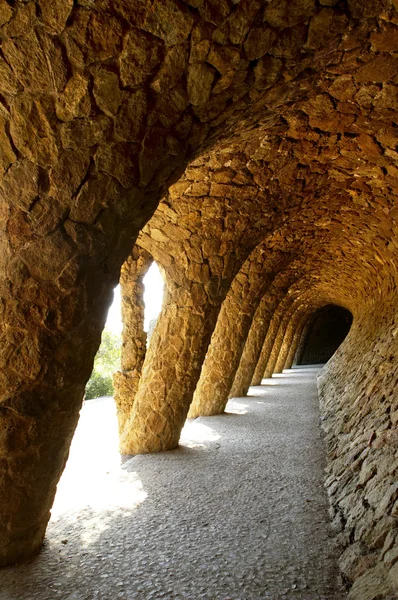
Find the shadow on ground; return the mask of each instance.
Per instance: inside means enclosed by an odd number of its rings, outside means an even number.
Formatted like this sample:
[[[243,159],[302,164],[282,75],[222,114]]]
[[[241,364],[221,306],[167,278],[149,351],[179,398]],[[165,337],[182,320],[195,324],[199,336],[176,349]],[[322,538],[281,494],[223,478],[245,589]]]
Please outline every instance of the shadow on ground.
[[[324,453],[319,423],[315,380],[316,368],[282,374],[274,386],[260,386],[267,394],[232,400],[228,406],[229,415],[192,420],[185,428],[181,447],[173,452],[133,457],[122,465],[117,450],[117,430],[113,402],[108,398],[85,404],[69,462],[62,480],[43,552],[27,563],[0,572],[0,600],[93,600],[136,599],[249,600],[268,599],[337,600],[346,597],[339,584],[335,553],[329,531],[326,495],[322,486]]]

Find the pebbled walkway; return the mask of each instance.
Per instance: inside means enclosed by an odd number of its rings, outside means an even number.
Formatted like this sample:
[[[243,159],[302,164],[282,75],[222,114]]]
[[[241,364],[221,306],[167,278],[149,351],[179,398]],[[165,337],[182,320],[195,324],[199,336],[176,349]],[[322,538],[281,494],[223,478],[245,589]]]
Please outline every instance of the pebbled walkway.
[[[327,497],[322,485],[325,458],[319,419],[315,376],[318,369],[299,367],[263,382],[262,386],[250,389],[250,397],[230,400],[225,416],[194,419],[185,427],[181,448],[168,453],[133,457],[121,466],[117,449],[116,419],[112,400],[108,399],[87,402],[84,406],[68,464],[60,484],[44,548],[40,555],[26,564],[0,570],[0,600],[158,600],[259,600],[341,600],[347,597],[340,586],[335,552],[329,530]]]

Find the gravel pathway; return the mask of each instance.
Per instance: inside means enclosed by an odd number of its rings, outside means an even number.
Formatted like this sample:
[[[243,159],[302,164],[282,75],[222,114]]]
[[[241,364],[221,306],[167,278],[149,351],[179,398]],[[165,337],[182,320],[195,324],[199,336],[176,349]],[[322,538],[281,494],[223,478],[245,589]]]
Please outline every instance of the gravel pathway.
[[[313,600],[342,600],[346,595],[340,587],[335,553],[328,525],[327,500],[322,484],[325,457],[319,420],[315,378],[317,368],[295,368],[264,382],[261,387],[251,388],[251,396],[230,401],[225,416],[194,419],[185,427],[181,448],[172,452],[134,457],[121,466],[117,450],[116,423],[113,402],[109,399],[86,402],[66,469],[60,484],[44,548],[40,555],[23,565],[0,571],[0,600],[155,600],[159,599],[222,600],[292,599]]]

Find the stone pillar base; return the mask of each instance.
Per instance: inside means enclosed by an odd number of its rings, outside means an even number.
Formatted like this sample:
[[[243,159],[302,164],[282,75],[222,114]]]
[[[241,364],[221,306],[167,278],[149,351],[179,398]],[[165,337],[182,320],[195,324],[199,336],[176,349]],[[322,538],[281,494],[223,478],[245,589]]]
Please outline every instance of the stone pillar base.
[[[119,430],[119,435],[122,432],[126,421],[130,413],[135,396],[138,388],[141,372],[135,371],[118,371],[113,374],[114,391],[115,389],[114,398],[117,409],[118,424]]]

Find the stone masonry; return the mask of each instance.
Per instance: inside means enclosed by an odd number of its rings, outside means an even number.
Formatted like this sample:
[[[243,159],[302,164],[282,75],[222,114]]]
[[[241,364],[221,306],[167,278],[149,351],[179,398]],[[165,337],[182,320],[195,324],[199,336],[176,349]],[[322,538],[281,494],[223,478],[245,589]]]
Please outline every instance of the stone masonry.
[[[331,303],[348,309],[354,317],[350,333],[323,370],[319,382],[328,451],[328,487],[333,522],[343,548],[341,567],[355,600],[394,598],[398,595],[396,394],[398,359],[397,337],[398,163],[398,0],[0,0],[0,566],[22,561],[41,549],[57,484],[63,470],[115,285],[122,276],[125,327],[122,371],[116,376],[121,452],[128,454],[175,449],[187,415],[221,412],[228,395],[247,393],[248,385],[290,364],[314,310]],[[151,259],[157,261],[164,275],[166,291],[162,312],[146,353],[142,325],[142,276]]]

